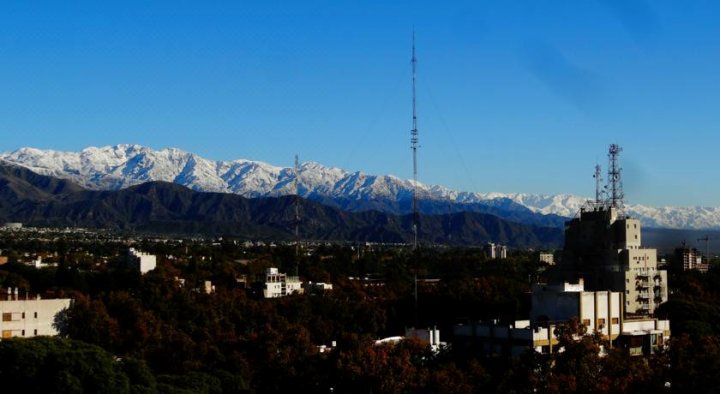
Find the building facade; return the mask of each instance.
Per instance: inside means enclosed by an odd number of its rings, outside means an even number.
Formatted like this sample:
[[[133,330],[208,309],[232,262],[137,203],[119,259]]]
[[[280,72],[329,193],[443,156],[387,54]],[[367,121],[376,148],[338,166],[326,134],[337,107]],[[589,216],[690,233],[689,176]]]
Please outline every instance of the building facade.
[[[507,246],[493,243],[487,243],[483,249],[488,259],[507,259],[507,250],[508,252]]]
[[[6,300],[0,300],[0,331],[2,339],[17,337],[54,336],[58,334],[56,326],[56,318],[60,312],[69,308],[71,303],[71,299],[19,299],[17,292],[11,293]]]
[[[289,276],[284,273],[279,273],[278,268],[267,268],[265,274],[261,279],[263,298],[273,298],[282,297],[296,293],[301,294],[304,292],[301,281],[295,276]]]
[[[144,274],[156,268],[157,264],[157,257],[151,254],[142,252],[135,249],[131,247],[128,251],[128,256],[131,266],[142,274]]]
[[[581,209],[580,216],[566,223],[565,236],[565,246],[561,262],[557,265],[556,278],[557,282],[566,281],[575,282],[582,277],[586,289],[592,291],[607,290],[624,293],[625,313],[633,315],[651,315],[657,306],[668,300],[667,281],[667,271],[658,269],[657,250],[642,247],[641,228],[639,220],[620,215],[620,210],[612,206],[599,205]]]
[[[532,291],[532,307],[529,320],[519,320],[511,323],[489,322],[478,322],[456,326],[453,331],[457,346],[466,348],[473,347],[486,354],[502,354],[512,356],[518,356],[530,348],[541,354],[549,354],[557,351],[558,339],[554,333],[558,325],[576,317],[586,328],[588,334],[598,334],[612,346],[622,347],[632,355],[645,355],[654,353],[670,339],[670,324],[668,320],[661,320],[648,316],[626,317],[623,308],[623,293],[608,291],[585,291],[582,281],[574,284],[568,283],[548,285],[542,284],[534,285]]]

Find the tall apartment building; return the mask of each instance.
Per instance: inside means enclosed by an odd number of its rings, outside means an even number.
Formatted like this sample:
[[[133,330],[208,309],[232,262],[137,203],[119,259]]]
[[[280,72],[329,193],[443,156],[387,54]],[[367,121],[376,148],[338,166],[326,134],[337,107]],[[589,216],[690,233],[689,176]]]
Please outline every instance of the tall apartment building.
[[[579,216],[566,223],[565,236],[565,245],[557,273],[558,282],[564,281],[577,282],[581,277],[584,281],[585,288],[591,291],[609,290],[624,293],[626,314],[651,315],[660,303],[667,301],[667,271],[658,269],[657,249],[642,247],[641,226],[639,220],[620,215],[620,208],[611,205],[599,204],[582,209]]]
[[[489,243],[483,248],[486,256],[490,259],[507,259],[507,246],[499,244]]]

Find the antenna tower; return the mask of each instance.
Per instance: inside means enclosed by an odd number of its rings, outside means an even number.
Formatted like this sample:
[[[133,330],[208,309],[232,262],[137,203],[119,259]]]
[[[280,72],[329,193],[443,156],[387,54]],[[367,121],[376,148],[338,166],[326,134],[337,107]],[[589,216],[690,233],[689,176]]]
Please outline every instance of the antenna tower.
[[[597,163],[595,167],[595,172],[593,176],[595,179],[596,185],[595,200],[595,204],[599,206],[602,202],[603,192],[602,180],[603,182],[601,171],[601,166]]]
[[[413,234],[414,238],[413,243],[413,249],[417,249],[418,239],[418,212],[417,189],[417,152],[419,139],[418,138],[417,118],[416,109],[416,67],[417,61],[415,53],[415,33],[413,30],[412,53],[412,118],[411,143],[411,147],[413,155],[413,199],[412,203],[413,215]]]
[[[299,277],[299,224],[300,220],[299,215],[299,173],[299,161],[298,156],[296,153],[294,164],[294,190],[295,194],[294,205],[294,212],[295,230],[294,228],[295,236],[295,248],[296,270],[295,275]]]
[[[413,257],[415,266],[414,279],[415,323],[416,327],[418,323],[418,293],[417,284],[418,262],[418,212],[417,189],[417,163],[418,135],[416,105],[416,67],[417,61],[415,51],[415,33],[413,30],[412,47],[412,117],[411,146],[413,157],[413,199],[412,203],[413,215]]]
[[[623,208],[623,204],[624,194],[622,189],[621,168],[619,164],[619,156],[622,149],[618,144],[611,144],[609,150],[608,156],[609,160],[608,179],[611,193],[609,203],[610,207],[619,208],[619,209]]]

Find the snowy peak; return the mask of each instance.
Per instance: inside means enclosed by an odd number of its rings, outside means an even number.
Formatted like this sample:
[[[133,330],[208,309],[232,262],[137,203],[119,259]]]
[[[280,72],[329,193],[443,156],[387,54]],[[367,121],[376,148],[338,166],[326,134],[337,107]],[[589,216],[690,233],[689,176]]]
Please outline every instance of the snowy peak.
[[[252,197],[289,195],[297,193],[306,198],[324,202],[334,202],[350,210],[379,209],[397,213],[407,213],[414,189],[414,182],[389,175],[370,175],[327,166],[311,161],[300,164],[296,183],[295,168],[279,167],[263,162],[239,159],[232,161],[214,161],[174,148],[156,150],[136,144],[121,144],[112,146],[86,148],[79,152],[66,152],[25,148],[0,154],[0,160],[24,167],[41,174],[70,180],[86,188],[96,190],[115,190],[151,181],[165,181],[183,185],[197,191],[231,193]],[[582,197],[564,194],[552,195],[539,195],[520,193],[485,193],[457,191],[442,186],[417,183],[418,198],[425,201],[437,202],[446,207],[455,204],[456,210],[475,205],[490,205],[507,209],[528,209],[536,214],[570,217],[575,216],[587,199]],[[720,228],[720,208],[688,207],[683,208],[665,207],[658,208],[629,204],[626,209],[631,216],[638,217],[646,226],[678,228]]]

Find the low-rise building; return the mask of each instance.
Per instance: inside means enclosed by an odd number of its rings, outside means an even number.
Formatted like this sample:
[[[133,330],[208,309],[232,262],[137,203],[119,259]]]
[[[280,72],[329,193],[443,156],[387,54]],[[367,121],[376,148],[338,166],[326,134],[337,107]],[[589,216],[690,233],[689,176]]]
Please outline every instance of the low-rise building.
[[[156,268],[157,264],[157,257],[154,255],[136,250],[135,248],[130,248],[128,252],[128,256],[129,262],[131,266],[142,274],[144,274]]]
[[[283,297],[294,293],[301,294],[304,292],[302,285],[302,283],[297,276],[289,276],[284,273],[280,273],[277,268],[271,267],[273,268],[267,268],[265,274],[261,279],[260,283],[262,284],[262,293],[264,298],[272,298]]]
[[[597,333],[611,345],[625,348],[631,355],[650,354],[665,344],[670,337],[670,325],[668,320],[661,320],[648,316],[627,317],[625,311],[624,294],[620,292],[604,291],[585,291],[582,281],[574,284],[568,283],[549,285],[534,285],[532,291],[532,306],[529,320],[518,320],[511,323],[503,323],[496,321],[471,323],[455,326],[454,336],[459,347],[473,347],[486,354],[501,354],[516,356],[531,348],[539,353],[548,354],[557,350],[558,340],[554,333],[557,326],[576,317],[586,327],[588,336]]]
[[[0,301],[0,331],[2,339],[17,337],[54,336],[58,334],[56,323],[56,319],[59,313],[69,308],[71,304],[71,299],[41,299],[38,297],[31,299],[20,299],[17,288],[13,291],[9,290],[7,299]]]
[[[540,252],[538,255],[538,259],[539,261],[548,265],[555,265],[554,255],[555,254],[551,253]]]

